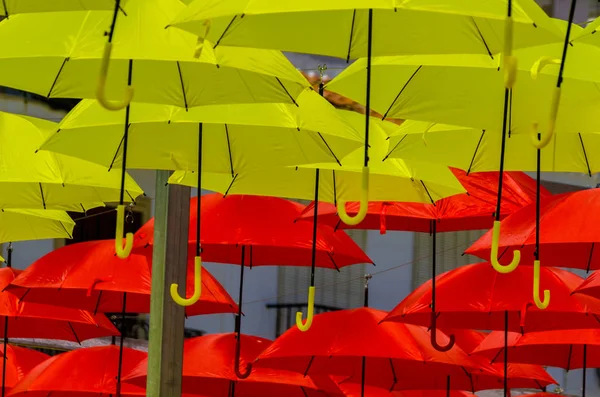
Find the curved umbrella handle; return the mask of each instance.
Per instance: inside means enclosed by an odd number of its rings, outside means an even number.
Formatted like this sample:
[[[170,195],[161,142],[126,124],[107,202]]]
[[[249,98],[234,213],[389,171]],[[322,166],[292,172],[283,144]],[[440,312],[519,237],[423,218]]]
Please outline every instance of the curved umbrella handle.
[[[504,34],[504,44],[503,59],[504,67],[505,87],[510,90],[513,87],[516,80],[517,64],[517,58],[512,55],[513,39],[513,20],[511,16],[507,16],[505,19]]]
[[[236,349],[234,368],[234,372],[238,379],[247,379],[250,375],[252,371],[252,365],[251,363],[247,363],[245,372],[243,373],[240,372],[240,348],[239,344],[240,342],[238,338]]]
[[[100,73],[96,93],[96,98],[101,105],[107,110],[116,111],[123,109],[129,105],[132,101],[134,92],[132,86],[127,86],[124,99],[120,102],[116,102],[107,100],[105,94],[106,83],[111,52],[112,52],[112,43],[106,42],[101,63]]]
[[[432,311],[431,325],[430,330],[431,345],[438,351],[442,352],[446,352],[450,350],[455,344],[455,335],[449,335],[449,341],[447,345],[443,346],[439,345],[437,341],[437,318],[436,313]]]
[[[132,233],[127,233],[125,237],[125,246],[123,246],[123,239],[125,216],[125,206],[122,204],[117,206],[116,234],[115,237],[115,250],[116,254],[119,258],[124,259],[128,258],[132,250],[134,237]]]
[[[200,297],[201,297],[202,285],[201,283],[202,265],[201,257],[197,256],[195,257],[194,276],[194,290],[193,295],[189,298],[181,297],[178,292],[179,285],[175,283],[171,284],[170,289],[170,293],[172,298],[175,303],[181,306],[187,307],[192,305],[199,301]]]
[[[547,308],[550,302],[550,290],[544,290],[544,298],[542,302],[539,297],[540,285],[540,261],[535,259],[533,270],[534,274],[533,281],[533,295],[534,301],[536,305],[539,309],[543,310]]]
[[[310,286],[308,292],[308,301],[307,318],[305,323],[303,320],[303,312],[296,312],[296,325],[301,331],[306,332],[311,327],[314,315],[315,286]]]
[[[337,209],[338,215],[342,222],[348,225],[357,225],[363,221],[367,215],[368,209],[369,176],[369,166],[363,167],[362,176],[362,187],[359,211],[355,217],[351,217],[347,214],[345,205],[345,201],[338,201],[337,205]]]
[[[506,265],[500,264],[498,260],[498,253],[501,224],[500,221],[494,221],[493,228],[491,249],[490,262],[496,271],[504,274],[509,273],[515,270],[519,264],[521,255],[519,250],[513,250],[513,258],[510,264]]]
[[[538,127],[537,123],[533,125],[531,136],[533,146],[539,149],[541,149],[547,146],[553,137],[560,101],[561,91],[560,87],[556,87],[553,93],[550,112],[550,116],[547,133],[543,135],[541,140],[538,137]],[[540,72],[547,66],[552,64],[557,65],[561,65],[561,60],[553,57],[546,56],[538,59],[533,65],[530,72],[532,79],[535,80],[538,78]]]

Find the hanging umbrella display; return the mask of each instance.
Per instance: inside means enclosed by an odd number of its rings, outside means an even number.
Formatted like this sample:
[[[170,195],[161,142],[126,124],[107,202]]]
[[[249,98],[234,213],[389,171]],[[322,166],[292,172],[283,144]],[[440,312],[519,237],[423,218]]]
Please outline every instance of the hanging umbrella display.
[[[37,210],[15,209],[1,209],[0,214],[0,243],[55,238],[72,238],[72,234],[75,223],[66,212],[57,210]]]
[[[436,287],[437,307],[437,326],[442,329],[459,329],[504,330],[505,335],[514,332],[528,333],[545,330],[579,328],[598,328],[599,324],[596,317],[600,311],[600,304],[592,298],[581,297],[571,294],[584,279],[570,272],[550,267],[542,267],[540,276],[551,288],[554,294],[553,305],[543,311],[533,304],[528,286],[532,283],[533,275],[528,267],[519,267],[509,274],[497,273],[489,263],[479,263],[458,268],[437,277]],[[431,321],[431,311],[430,304],[432,297],[431,280],[414,291],[389,313],[385,321],[399,322],[422,325],[429,325]],[[504,350],[505,393],[508,393],[508,350]]]
[[[240,359],[245,363],[250,363],[262,351],[271,344],[269,340],[243,334],[239,336],[233,333],[208,335],[185,340],[184,345],[182,384],[182,393],[197,394],[200,390],[202,395],[208,397],[219,397],[223,396],[238,397],[258,397],[268,395],[282,395],[293,397],[344,396],[342,392],[333,381],[324,376],[318,377],[305,376],[297,373],[263,368],[257,369],[246,379],[239,379],[232,369],[234,361]],[[147,373],[147,361],[143,359],[129,374],[125,381],[134,384],[145,384]],[[240,354],[237,353],[237,337],[241,337],[243,348]]]
[[[436,330],[436,302],[435,295],[436,259],[436,233],[490,228],[492,224],[495,202],[498,173],[467,174],[462,170],[454,169],[452,171],[468,193],[449,197],[432,204],[388,202],[369,202],[366,218],[359,225],[349,227],[368,229],[379,229],[382,234],[388,229],[402,231],[427,232],[432,235],[432,286],[431,319],[430,328]],[[529,177],[522,173],[506,173],[505,177],[504,188],[510,199],[503,201],[502,214],[509,214],[532,201],[534,185]],[[337,218],[335,206],[326,206],[320,213],[319,218],[324,218],[325,221],[338,227],[347,227]],[[436,333],[431,332],[433,346],[440,350],[449,350],[454,345],[454,336],[450,334],[450,344],[441,347],[435,339]],[[350,214],[357,213],[360,209],[360,203],[350,203],[345,210]],[[307,206],[305,218],[309,216],[311,212]],[[544,191],[545,195],[550,193]]]
[[[433,55],[384,57],[376,58],[373,63],[373,79],[371,88],[374,95],[373,108],[387,117],[453,124],[489,131],[493,135],[497,135],[495,142],[499,142],[499,148],[491,149],[499,154],[500,161],[499,172],[503,173],[505,166],[505,157],[519,155],[511,153],[505,156],[507,138],[517,134],[526,135],[535,145],[527,159],[536,159],[529,163],[539,172],[543,169],[540,148],[550,142],[554,131],[564,133],[578,133],[595,132],[596,105],[600,99],[595,84],[598,72],[590,73],[589,61],[600,57],[600,51],[591,46],[581,45],[571,54],[568,72],[563,76],[564,66],[558,73],[558,79],[566,81],[563,88],[554,88],[557,75],[555,70],[542,71],[547,64],[556,62],[547,55],[563,53],[563,67],[570,27],[568,23],[565,45],[549,44],[515,51],[515,55],[521,60],[517,74],[533,76],[520,79],[519,89],[513,93],[508,87],[504,87],[504,99],[497,94],[505,83],[499,71],[499,58],[492,55]],[[364,76],[363,69],[367,61],[363,59],[350,66],[326,87],[330,90],[363,103],[360,85]],[[511,272],[520,262],[520,252],[515,250],[513,259],[507,266],[498,263],[495,249],[491,252],[490,261],[499,272]],[[500,234],[502,179],[499,179],[497,205],[494,227],[494,243]],[[550,298],[549,291],[544,293],[544,299],[540,301],[537,289],[535,304],[546,308]],[[553,97],[551,109],[535,98]],[[538,131],[546,131],[543,142],[539,140]],[[468,171],[473,162],[473,156],[461,161],[470,161]],[[561,89],[563,93],[559,111],[558,106]],[[473,148],[470,152],[477,152],[479,148]],[[430,125],[423,132],[425,137]],[[480,149],[485,153],[486,146]]]
[[[45,0],[4,0],[0,9],[0,15],[7,18],[16,14],[27,13],[57,12],[66,11],[104,10],[110,10],[114,8],[115,0],[61,0],[49,2]],[[120,0],[124,3],[128,0]]]
[[[344,233],[335,233],[332,227],[324,225],[318,226],[309,222],[296,222],[303,209],[301,204],[279,198],[254,196],[234,195],[223,197],[220,193],[201,196],[202,205],[198,205],[198,198],[193,198],[190,205],[189,234],[189,247],[192,254],[196,251],[199,231],[203,260],[210,262],[240,264],[239,306],[235,326],[235,333],[241,335],[241,321],[243,301],[244,271],[246,267],[261,266],[310,266],[313,262],[315,267],[326,268],[339,271],[343,267],[361,263],[373,263],[370,259],[350,237]],[[153,241],[154,220],[152,219],[137,232],[135,245],[146,246],[151,245]],[[236,361],[235,371],[242,379],[250,374],[250,367],[242,374]],[[175,285],[171,287],[171,294],[176,296],[178,287]],[[309,313],[309,323],[313,319]],[[197,208],[202,208],[199,214]],[[203,218],[200,224],[198,218]]]
[[[43,353],[33,350],[21,347],[9,345],[6,345],[2,351],[3,357],[7,357],[2,362],[2,397],[24,377],[33,368],[50,357]]]
[[[128,396],[145,396],[145,388],[126,383],[118,384],[117,379],[117,362],[120,362],[120,355],[118,346],[111,345],[101,347],[81,348],[52,357],[34,368],[10,391],[9,396],[20,396],[43,397],[54,395],[100,396],[105,395]],[[129,348],[124,348],[122,356],[122,362],[124,373],[129,373],[136,365],[147,357],[147,353]]]
[[[359,182],[361,177],[362,163],[362,149],[358,149],[340,160],[341,166],[337,163],[324,163],[283,167],[257,168],[236,173],[233,177],[214,173],[203,173],[201,182],[194,172],[176,171],[170,178],[170,183],[197,186],[226,194],[251,194],[331,202],[335,203],[345,199],[359,200],[362,194]],[[395,161],[372,168],[369,200],[397,200],[419,202],[433,202],[441,198],[465,191],[447,167],[433,166],[423,163],[406,163],[400,160]],[[387,150],[387,132],[393,124],[372,118],[371,152],[382,153]],[[311,280],[309,290],[308,319],[304,322],[301,313],[297,313],[296,322],[297,326],[304,330],[308,329],[312,322],[314,298],[314,277],[315,261],[311,261]],[[358,131],[362,122],[362,116],[356,112],[338,111]],[[314,217],[314,225],[318,225],[318,220]]]
[[[582,381],[583,389],[582,396],[586,396],[586,369],[600,367],[600,350],[600,329],[570,329],[569,330],[534,332],[524,334],[510,333],[508,337],[508,345],[503,344],[504,337],[501,333],[493,332],[487,336],[472,354],[480,355],[495,362],[497,358],[508,346],[511,362],[525,363],[563,368],[567,370],[582,369]]]
[[[294,103],[295,98],[308,87],[308,83],[281,53],[267,50],[224,48],[214,49],[211,43],[204,45],[198,60],[193,55],[198,42],[192,34],[163,29],[186,6],[178,0],[129,0],[122,8],[126,17],[118,17],[118,38],[112,42],[120,2],[116,0],[114,15],[100,11],[69,13],[30,14],[4,21],[0,26],[0,42],[7,40],[0,48],[0,84],[54,98],[98,98],[103,106],[111,110],[126,109],[122,114],[122,141],[113,156],[121,152],[121,192],[118,200],[115,251],[123,259],[132,251],[133,235],[128,232],[123,246],[125,175],[127,167],[128,129],[131,110],[129,104],[135,88],[137,101],[163,104],[187,108],[202,105],[230,103],[269,102]],[[104,30],[111,26],[108,43],[104,43]],[[120,98],[124,89],[127,98],[120,103],[114,102],[114,98]],[[110,74],[108,70],[111,52],[113,59]],[[102,75],[97,79],[98,68]]]
[[[307,3],[292,7],[275,1],[261,5],[243,2],[233,5],[213,0],[194,2],[173,21],[172,25],[192,32],[201,37],[207,37],[217,44],[267,48],[340,57],[348,60],[366,56],[366,64],[360,64],[365,73],[359,85],[360,102],[366,105],[363,168],[361,182],[361,210],[356,218],[350,218],[345,212],[343,202],[339,202],[338,210],[343,221],[348,224],[358,224],[364,217],[369,199],[369,119],[371,108],[371,62],[373,56],[389,55],[435,53],[488,54],[504,51],[502,70],[506,76],[506,87],[512,87],[515,79],[516,60],[512,55],[513,45],[519,47],[556,41],[560,34],[558,28],[532,0],[515,0],[515,8],[512,0],[487,2],[484,6],[476,2],[446,1],[442,7],[423,1],[374,3],[370,1]],[[314,30],[314,26],[319,26],[326,30]]]

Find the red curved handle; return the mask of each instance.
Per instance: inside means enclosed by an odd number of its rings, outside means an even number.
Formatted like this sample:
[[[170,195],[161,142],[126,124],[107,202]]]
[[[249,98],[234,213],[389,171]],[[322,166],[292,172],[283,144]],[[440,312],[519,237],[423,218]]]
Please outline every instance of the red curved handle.
[[[253,364],[249,363],[246,365],[246,371],[242,374],[240,371],[240,349],[241,351],[240,339],[241,335],[238,335],[236,343],[236,348],[234,368],[235,375],[240,379],[246,379],[250,376],[252,369],[252,365]]]
[[[449,335],[449,341],[447,345],[443,346],[439,345],[437,341],[437,317],[435,312],[432,312],[431,326],[430,331],[431,345],[437,350],[441,352],[446,352],[450,350],[454,346],[455,342],[455,335]]]

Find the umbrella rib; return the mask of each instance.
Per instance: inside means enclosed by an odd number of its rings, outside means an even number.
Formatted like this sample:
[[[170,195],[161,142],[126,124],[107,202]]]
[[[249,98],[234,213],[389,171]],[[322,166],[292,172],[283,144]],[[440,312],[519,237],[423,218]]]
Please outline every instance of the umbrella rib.
[[[228,125],[226,124],[224,124],[225,128],[227,143],[229,156],[229,160],[230,166],[231,176],[234,177],[234,170],[232,156],[231,146],[230,142],[230,138],[228,130]]]
[[[566,369],[567,373],[570,369],[570,367],[572,352],[573,346],[572,343],[569,347],[568,359]]]
[[[110,172],[119,153],[124,140],[124,136],[123,136],[115,152],[112,160],[108,168],[109,173]]]
[[[222,33],[221,35],[213,47],[215,50],[228,31],[235,20],[237,19],[238,15],[235,15],[229,23],[226,28]],[[241,18],[243,18],[244,14],[242,14]]]
[[[305,397],[308,397],[308,395],[306,391],[303,386],[300,386],[300,388],[303,393]]]
[[[72,235],[68,232],[68,229],[64,226],[63,222],[59,222],[61,226],[67,234],[69,239],[73,239]]]
[[[356,14],[356,9],[354,9],[353,12],[350,33],[348,48],[347,52],[346,63],[349,63],[350,59],[352,46],[352,42],[354,31],[355,20]]]
[[[488,54],[491,58],[493,60],[494,58],[487,43],[476,22],[474,17],[471,17],[472,20],[481,39],[486,49]]]
[[[420,65],[411,76],[403,86],[383,116],[382,119],[383,120],[385,119],[399,98],[402,93],[410,83],[417,74],[422,68],[423,65]]]
[[[81,345],[81,342],[78,337],[70,321],[69,320],[68,324],[75,338],[77,343],[80,345]]]
[[[224,194],[223,198],[227,197],[228,194],[233,185],[236,180],[238,176],[238,174],[235,174],[235,176],[233,176],[232,180],[225,193]]]
[[[595,244],[596,243],[592,242],[589,256],[588,261],[586,272],[587,273],[589,273],[591,265],[594,249]]]
[[[43,208],[46,209],[46,204],[43,190],[42,185],[41,183],[38,183],[40,191],[41,198],[42,202]]]
[[[409,134],[405,134],[396,144],[382,160],[382,162],[388,159],[388,158],[396,149],[403,141],[408,135]]]
[[[333,200],[334,204],[336,207],[337,209],[337,194],[336,177],[335,170],[332,170],[333,188]],[[339,224],[338,225],[339,227]]]
[[[304,372],[304,376],[306,377],[309,371],[313,361],[315,357],[313,354],[310,359],[306,369]]]
[[[289,92],[285,86],[278,77],[275,77],[277,81],[283,89],[287,95],[291,100],[293,104],[297,107],[299,107],[299,106],[292,96],[291,96]]]
[[[342,165],[340,161],[333,151],[330,146],[320,132],[317,132],[317,133],[331,154],[332,155],[339,166],[343,166]]]
[[[586,164],[589,177],[593,176],[592,175],[590,165],[589,163],[587,154],[584,143],[581,133],[578,133],[579,138],[580,142]]]
[[[466,173],[468,176],[470,173],[475,160],[475,158],[477,154],[480,147],[481,143],[486,131],[484,130],[483,129],[481,135],[477,144],[471,160],[470,164]]]
[[[431,202],[434,206],[436,205],[435,202],[432,197],[424,182],[421,179],[420,182],[425,190]]]
[[[389,390],[391,392],[392,392],[397,383],[397,378],[395,370],[393,363],[393,360],[390,358],[388,358],[392,374],[393,378],[393,382]]]
[[[101,300],[102,295],[103,291],[101,290],[100,289],[98,297],[93,313],[95,315],[97,314]]]
[[[8,8],[7,10],[6,0],[2,0],[4,10],[6,18],[8,19],[9,17]]]
[[[340,270],[333,258],[333,257],[330,252],[327,252],[327,254],[333,265],[338,272],[340,272]]]
[[[177,66],[179,75],[181,86],[184,103],[184,105],[187,113],[188,109],[188,106],[185,88],[184,82],[179,61],[176,62]]]
[[[63,61],[53,82],[47,95],[48,100],[49,99],[56,84],[61,74],[66,63],[66,62],[70,60],[70,57],[66,57]]]

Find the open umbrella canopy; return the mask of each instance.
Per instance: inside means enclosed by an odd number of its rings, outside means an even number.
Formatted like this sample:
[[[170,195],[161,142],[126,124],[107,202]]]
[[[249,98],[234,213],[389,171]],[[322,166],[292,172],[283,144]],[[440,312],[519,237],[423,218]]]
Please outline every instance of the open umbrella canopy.
[[[435,204],[392,202],[369,202],[366,218],[356,226],[347,225],[339,220],[335,206],[322,203],[319,207],[319,220],[336,227],[374,230],[379,229],[382,234],[387,230],[410,231],[428,233],[432,232],[431,221],[436,220],[436,232],[448,232],[453,231],[487,229],[492,226],[497,196],[498,172],[476,173],[470,174],[458,169],[452,169],[452,171],[467,192],[439,200]],[[525,174],[520,172],[511,172],[504,174],[503,191],[505,197],[502,202],[502,215],[505,216],[533,202],[535,198],[535,181]],[[358,213],[360,205],[357,201],[346,204],[346,212],[352,216]],[[313,202],[304,210],[303,219],[313,219]],[[542,196],[551,195],[547,190],[543,189]]]
[[[386,117],[433,122],[484,130],[502,137],[504,98],[504,75],[500,69],[502,56],[498,54],[461,54],[398,56],[379,57],[372,60],[371,88],[371,108]],[[538,131],[548,131],[551,107],[548,101],[539,98],[551,98],[554,92],[559,68],[555,65],[547,67],[538,74],[536,79],[531,78],[531,70],[542,57],[560,58],[564,46],[558,43],[521,49],[513,53],[519,59],[517,76],[518,86],[509,97],[510,123],[510,136],[524,135],[531,140],[534,122],[538,124]],[[584,44],[569,48],[568,66],[564,70],[564,79],[555,130],[556,136],[565,133],[596,133],[600,116],[596,110],[600,102],[600,93],[596,87],[600,74],[593,65],[600,61],[600,49]],[[328,84],[325,88],[365,105],[366,58],[352,64]],[[467,146],[458,137],[451,146],[446,146],[446,150],[453,153],[454,147],[459,148],[457,154],[469,151],[471,157],[460,156],[463,163],[471,159],[475,151],[472,138]],[[507,157],[511,156],[535,158],[536,149],[528,145],[522,145],[518,151],[506,152]],[[559,142],[554,141],[542,153],[553,153]],[[528,165],[535,167],[535,162],[528,161]],[[492,156],[491,161],[497,161],[498,156]]]
[[[334,162],[361,146],[361,135],[324,98],[308,88],[296,98],[296,104],[280,103],[236,104],[203,106],[187,109],[164,105],[133,103],[129,108],[127,167],[132,168],[183,170],[197,170],[199,135],[203,144],[202,171],[221,173],[229,177],[244,169],[272,165],[283,166],[323,162]],[[106,110],[95,100],[82,100],[63,120],[46,142],[42,144],[41,149],[81,158],[109,167],[121,167],[122,153],[119,149],[122,144],[126,110],[114,111]]]
[[[0,209],[0,243],[56,238],[71,239],[73,230],[75,223],[66,212],[57,210],[34,210],[12,209]]]
[[[233,369],[235,360],[236,338],[235,333],[207,335],[186,340],[184,344],[184,353],[182,379],[182,392],[193,394],[200,392],[202,396],[211,397],[221,397],[229,394],[231,384],[235,385],[235,396],[241,397],[282,396],[296,397],[343,396],[343,393],[332,380],[325,376],[313,377],[293,372],[261,368],[255,369],[247,379],[238,379]],[[270,340],[242,334],[240,358],[243,364],[252,362],[258,354],[271,344]],[[145,384],[147,373],[147,360],[142,360],[123,380],[135,384]]]
[[[594,249],[596,244],[600,242],[600,232],[596,226],[600,220],[600,188],[578,191],[545,198],[541,200],[540,237],[540,257],[542,265],[590,270],[600,269],[600,250]],[[504,264],[512,258],[512,251],[517,250],[521,251],[522,263],[532,264],[534,259],[536,232],[535,224],[536,216],[535,205],[529,205],[511,215],[501,222],[502,232],[499,240],[498,251],[500,255],[499,262]],[[492,231],[485,234],[464,252],[482,258],[489,258],[492,239]]]
[[[312,327],[307,332],[302,332],[296,327],[289,329],[261,354],[254,363],[254,367],[266,367],[276,369],[289,370],[305,374],[346,376],[349,382],[360,383],[362,378],[362,363],[365,362],[365,383],[389,389],[405,389],[422,390],[426,384],[429,388],[445,389],[447,375],[466,385],[470,385],[470,372],[477,373],[483,371],[481,365],[471,360],[463,350],[457,347],[445,352],[435,351],[430,342],[430,336],[427,328],[411,325],[388,323],[379,323],[386,317],[386,312],[368,308],[362,308],[323,313],[315,316]],[[439,331],[437,339],[442,343],[447,343],[448,338]]]
[[[58,307],[45,304],[22,302],[17,296],[5,291],[0,293],[0,337],[19,338],[34,338],[55,339],[79,342],[88,339],[118,335],[118,331],[105,315],[93,315],[87,311]],[[0,273],[0,289],[4,289],[21,272],[11,268],[1,268]]]
[[[236,264],[240,263],[242,247],[247,247],[246,266],[282,265],[291,266],[309,266],[311,262],[313,225],[309,222],[296,222],[304,207],[301,204],[280,198],[238,195],[224,196],[217,194],[210,194],[201,196],[201,234],[202,258],[204,262],[232,263]],[[358,263],[372,263],[372,261],[346,233],[335,233],[332,227],[318,224],[316,266],[338,270],[343,267]],[[154,219],[150,219],[136,234],[136,246],[153,245]],[[195,248],[197,219],[197,196],[190,203],[189,233],[188,237],[190,249]]]
[[[14,396],[46,397],[49,395],[63,397],[75,395],[80,396],[87,396],[114,395],[116,391],[116,384],[117,367],[119,360],[119,347],[113,345],[104,347],[81,348],[52,357],[34,368],[12,389],[9,395]],[[146,358],[147,354],[143,352],[129,348],[123,348],[123,374],[129,373],[138,363]],[[121,396],[145,396],[145,388],[130,384],[121,383]]]
[[[27,13],[53,12],[68,11],[101,10],[112,10],[114,7],[114,0],[55,0],[51,1],[43,0],[4,0],[0,9],[0,15],[6,17],[16,14]],[[128,0],[121,0],[121,4],[125,4]]]
[[[223,3],[218,0],[196,0],[176,18],[172,25],[225,45],[278,49],[288,51],[333,56],[345,59],[354,59],[368,55],[369,16],[372,9],[372,52],[374,56],[422,53],[478,53],[497,52],[502,50],[504,21],[507,11],[506,1],[496,0],[486,2],[455,0],[445,2],[384,0],[336,0],[320,1],[314,0],[297,3],[276,2],[258,3],[247,0]],[[541,42],[559,40],[559,31],[533,0],[514,0],[512,10],[514,22],[514,45],[518,47],[534,45]]]
[[[104,167],[72,157],[44,152],[36,152],[41,143],[58,127],[56,123],[36,118],[0,112],[0,178],[0,188],[5,194],[0,195],[0,208],[57,209],[82,212],[94,207],[103,206],[105,202],[118,202],[121,176],[120,170],[109,171]],[[126,174],[125,201],[133,201],[144,192],[128,174]]]
[[[544,286],[552,291],[552,301],[546,309],[542,310],[532,303],[531,288],[533,273],[530,266],[521,266],[507,274],[497,273],[489,263],[480,263],[460,267],[438,276],[436,280],[436,298],[437,326],[443,329],[505,330],[505,313],[508,312],[508,330],[516,332],[527,332],[557,329],[584,328],[596,328],[599,324],[596,318],[600,313],[600,301],[580,295],[572,295],[573,291],[583,282],[582,278],[568,271],[549,267],[541,267],[540,278]],[[431,319],[431,280],[418,287],[390,312],[385,321],[399,322],[429,326]]]
[[[249,194],[311,200],[315,199],[315,172],[319,168],[319,200],[332,203],[343,200],[359,200],[362,196],[362,178],[364,149],[360,148],[339,159],[341,165],[334,161],[286,167],[265,167],[241,171],[231,175],[208,173],[202,175],[202,187],[209,190],[230,194]],[[394,200],[399,201],[430,203],[455,194],[464,193],[464,189],[447,167],[435,165],[422,161],[404,161],[399,158],[388,161],[374,163],[370,168],[370,176],[368,197],[370,201]],[[371,117],[369,138],[370,146],[369,150],[373,158],[382,158],[388,150],[387,139],[389,132],[398,127],[394,124]],[[340,110],[338,111],[364,139],[364,115],[351,111]],[[197,175],[192,172],[178,171],[171,176],[170,183],[192,186],[197,186]]]
[[[448,392],[444,390],[414,390],[390,391],[386,389],[368,385],[365,385],[365,395],[371,397],[475,397],[475,395],[465,391],[451,390]],[[361,397],[361,387],[359,384],[351,383],[340,383],[340,387],[347,397]],[[334,377],[337,381],[342,381],[344,377]]]
[[[35,367],[51,357],[38,351],[22,347],[10,345],[6,345],[6,351],[2,350],[4,356],[6,356],[6,360],[0,359],[0,371],[3,370],[2,365],[6,364],[5,388],[12,388],[28,373]],[[0,349],[4,349],[1,345]]]
[[[385,157],[390,158],[416,159],[427,158],[433,162],[474,172],[494,171],[498,169],[498,160],[500,156],[502,135],[492,130],[432,123],[425,121],[406,120],[394,133],[390,138],[390,151]],[[541,170],[551,172],[576,172],[590,174],[600,171],[600,165],[598,149],[600,145],[600,134],[590,133],[556,134],[551,151],[544,151],[541,157]],[[532,171],[537,169],[537,150],[530,148],[531,137],[527,134],[511,132],[510,139],[506,139],[505,169],[510,170],[519,170]]]
[[[574,294],[580,294],[590,296],[600,300],[600,271],[595,271],[584,280],[581,285],[580,285],[575,289]]]
[[[164,27],[186,6],[179,0],[130,0],[122,5],[124,13],[119,13],[112,45],[111,61],[106,84],[105,95],[108,100],[121,100],[130,79],[136,101],[187,107],[219,103],[277,102],[292,103],[294,98],[307,87],[308,83],[280,52],[254,49],[215,48],[209,43],[203,46],[199,59],[194,58],[198,38],[192,34]],[[94,98],[106,40],[105,33],[111,26],[113,13],[104,11],[74,12],[18,15],[0,22],[0,84],[52,98]]]
[[[17,276],[6,289],[20,298],[23,302],[34,302],[81,309],[102,313],[116,313],[122,311],[124,293],[127,294],[125,312],[130,313],[150,313],[150,305],[152,254],[152,247],[136,248],[128,258],[121,259],[114,255],[114,240],[99,240],[68,245],[51,252],[38,260]],[[219,313],[235,313],[238,307],[224,288],[207,270],[202,268],[202,292],[198,302],[186,308],[186,316]],[[189,261],[188,266],[187,289],[190,295],[194,288],[193,261]]]
[[[584,346],[587,346],[586,368],[600,367],[600,329],[570,329],[554,331],[534,332],[524,334],[516,333],[508,333],[509,362],[543,365],[562,368],[567,370],[583,368]],[[493,362],[500,362],[502,358],[502,352],[504,348],[504,332],[491,332],[474,351],[472,355],[480,355]]]

